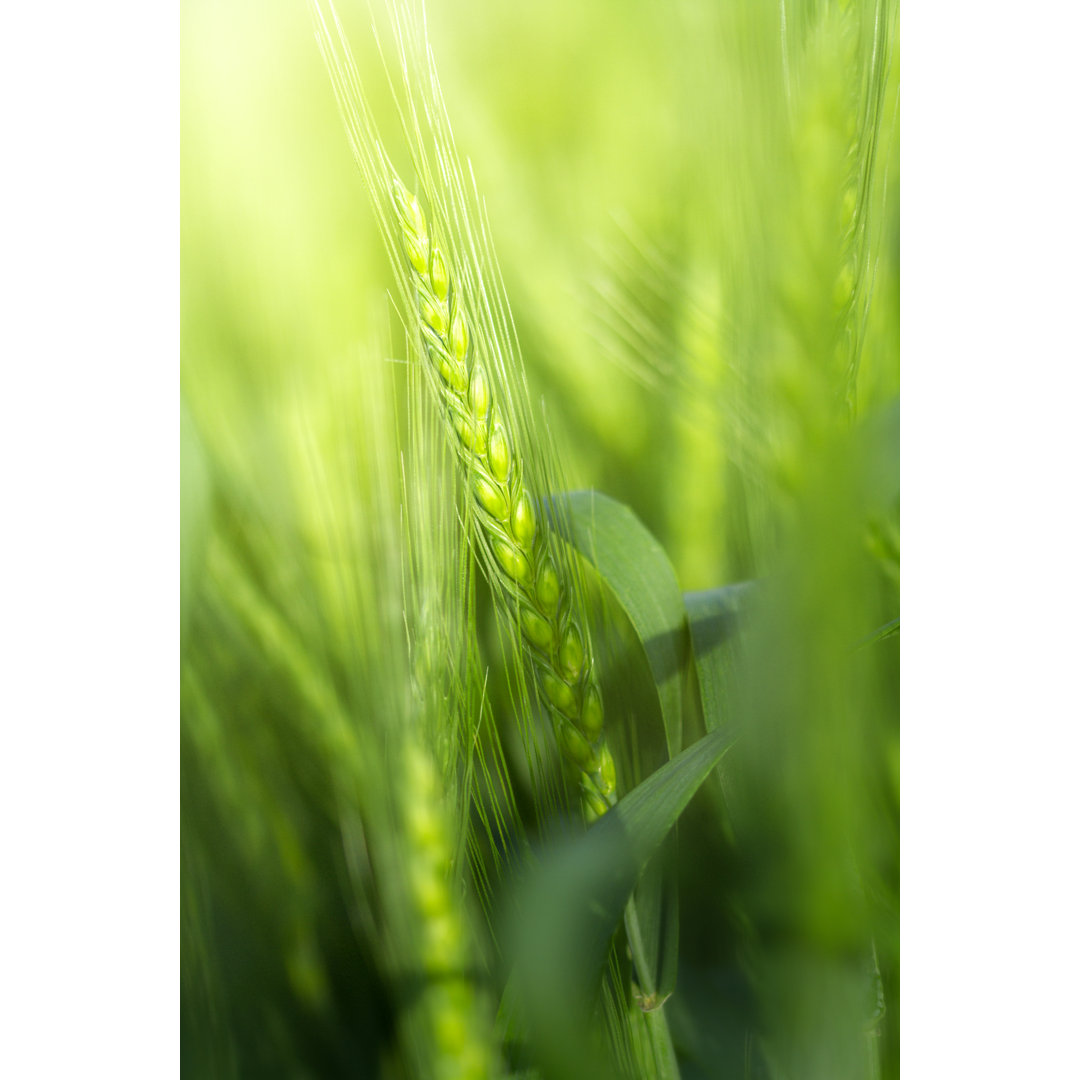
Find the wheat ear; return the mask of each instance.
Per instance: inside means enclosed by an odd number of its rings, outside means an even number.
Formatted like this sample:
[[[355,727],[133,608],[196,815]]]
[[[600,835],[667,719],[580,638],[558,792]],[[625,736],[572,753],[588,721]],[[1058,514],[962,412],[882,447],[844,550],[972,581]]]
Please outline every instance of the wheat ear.
[[[453,850],[444,792],[433,757],[418,739],[407,735],[402,746],[399,795],[407,848],[407,897],[418,938],[418,960],[425,980],[423,995],[418,1002],[433,1054],[429,1060],[416,1062],[422,1074],[437,1080],[486,1080],[502,1073],[489,1041],[491,1023],[467,973],[471,954],[468,945],[468,926],[460,900],[452,886]]]
[[[572,578],[553,555],[551,527],[526,484],[524,465],[503,415],[480,349],[473,339],[463,297],[459,293],[446,256],[431,235],[419,201],[395,178],[392,182],[397,223],[416,300],[423,348],[430,362],[452,439],[478,509],[476,532],[503,600],[510,606],[535,675],[538,692],[552,715],[562,755],[580,772],[582,795],[588,817],[599,817],[615,802],[616,770],[604,737],[604,713],[587,633]]]

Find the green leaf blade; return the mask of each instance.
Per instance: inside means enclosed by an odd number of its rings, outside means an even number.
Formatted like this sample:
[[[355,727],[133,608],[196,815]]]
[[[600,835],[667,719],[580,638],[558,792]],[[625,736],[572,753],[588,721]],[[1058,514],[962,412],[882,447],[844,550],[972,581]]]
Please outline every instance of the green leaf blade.
[[[735,740],[728,732],[714,732],[702,738],[639,785],[585,833],[547,853],[535,875],[526,883],[517,910],[515,941],[524,1006],[523,1014],[533,1019],[538,1052],[553,1076],[587,1075],[572,1064],[591,1061],[586,1021],[612,936],[637,882],[692,798]],[[672,1054],[671,1067],[668,1076],[678,1075]]]
[[[660,700],[669,758],[674,758],[681,748],[683,721],[683,677],[688,657],[686,617],[675,572],[662,546],[628,507],[596,491],[577,491],[558,497],[554,517],[565,539],[593,566],[628,618],[642,644]]]

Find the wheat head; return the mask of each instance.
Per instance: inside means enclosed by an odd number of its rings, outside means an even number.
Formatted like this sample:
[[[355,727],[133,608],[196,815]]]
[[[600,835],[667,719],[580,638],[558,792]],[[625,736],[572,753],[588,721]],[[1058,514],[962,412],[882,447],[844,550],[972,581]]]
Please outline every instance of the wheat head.
[[[392,194],[400,238],[414,292],[422,343],[433,372],[445,419],[477,508],[477,538],[488,554],[497,593],[510,609],[535,675],[538,693],[551,714],[562,755],[579,771],[581,790],[587,817],[600,817],[616,800],[615,766],[604,736],[604,712],[586,627],[572,578],[553,555],[551,526],[528,486],[525,468],[480,350],[470,332],[469,318],[446,255],[434,239],[417,198],[395,177]]]

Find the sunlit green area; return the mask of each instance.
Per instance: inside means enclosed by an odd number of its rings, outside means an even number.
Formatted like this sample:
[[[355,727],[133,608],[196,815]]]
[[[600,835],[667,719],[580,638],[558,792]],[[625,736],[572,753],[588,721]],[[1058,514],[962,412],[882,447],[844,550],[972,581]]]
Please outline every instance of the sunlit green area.
[[[619,804],[588,829],[509,617],[475,552],[475,524],[437,408],[424,398],[411,295],[398,288],[400,250],[387,250],[303,0],[185,0],[181,10],[181,914],[181,1067],[188,1077],[517,1077],[857,1078],[899,1075],[899,65],[896,6],[884,0],[679,0],[669,3],[561,0],[535,5],[429,0],[426,25],[458,153],[471,167],[498,258],[523,369],[509,386],[544,438],[544,472],[572,492],[552,526],[576,552],[619,787]],[[429,203],[409,154],[415,119],[400,116],[392,90],[404,77],[384,8],[342,0],[339,12],[379,135],[399,174]]]

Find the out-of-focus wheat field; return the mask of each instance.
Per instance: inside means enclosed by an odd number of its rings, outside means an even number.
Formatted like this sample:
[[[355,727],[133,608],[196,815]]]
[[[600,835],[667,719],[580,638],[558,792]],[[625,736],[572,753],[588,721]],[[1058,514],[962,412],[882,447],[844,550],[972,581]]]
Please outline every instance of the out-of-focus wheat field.
[[[459,154],[469,162],[488,217],[525,367],[529,408],[555,444],[569,489],[595,489],[628,506],[664,548],[684,595],[751,581],[755,598],[724,694],[724,721],[740,736],[717,781],[702,787],[678,825],[679,980],[664,1008],[682,1077],[897,1077],[899,1069],[899,49],[896,4],[871,0],[557,0],[544,4],[427,0],[428,35]],[[408,347],[389,260],[302,0],[185,0],[181,7],[181,479],[182,1057],[189,1077],[425,1076],[393,914],[396,847],[392,783],[394,717],[412,715],[416,647],[402,620],[403,570],[416,543],[433,559],[423,519],[405,519],[399,484],[430,482],[409,473]],[[475,937],[478,995],[491,1017],[492,1075],[572,1075],[572,1067],[501,1028],[504,969],[500,884],[477,886],[478,846],[524,857],[545,812],[512,741],[514,703],[486,589],[462,626],[447,615],[439,634],[473,633],[522,828],[496,845],[466,798],[452,814],[462,908]],[[395,66],[380,8],[340,0],[340,13],[383,141],[407,182],[411,163],[370,20]],[[424,698],[423,744],[440,754],[438,708]],[[618,718],[614,685],[607,713],[628,761],[633,740]],[[688,719],[685,746],[715,723]],[[687,669],[688,694],[706,679]]]

